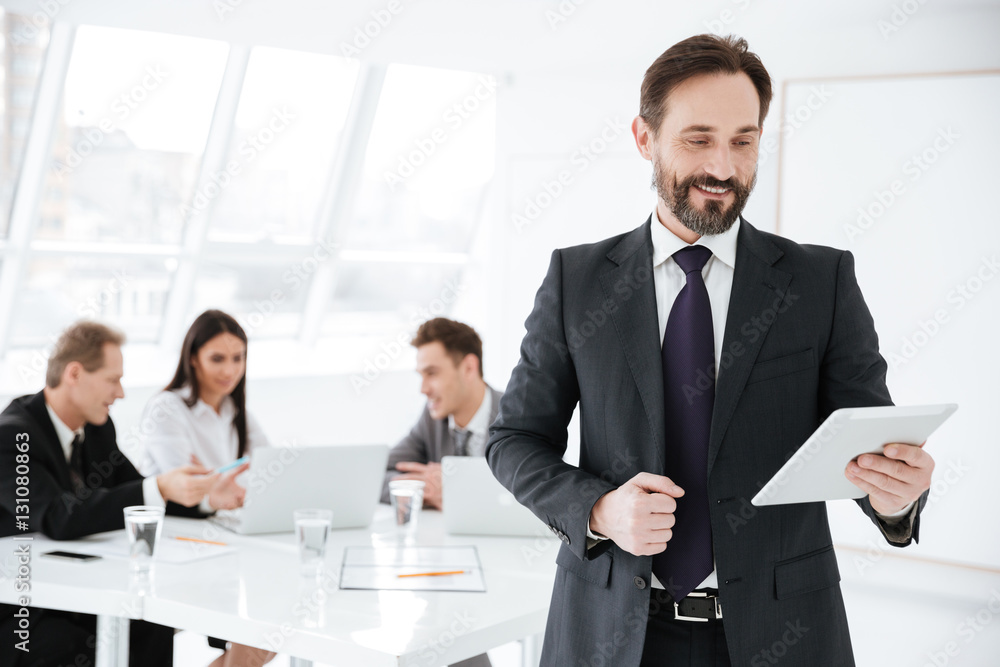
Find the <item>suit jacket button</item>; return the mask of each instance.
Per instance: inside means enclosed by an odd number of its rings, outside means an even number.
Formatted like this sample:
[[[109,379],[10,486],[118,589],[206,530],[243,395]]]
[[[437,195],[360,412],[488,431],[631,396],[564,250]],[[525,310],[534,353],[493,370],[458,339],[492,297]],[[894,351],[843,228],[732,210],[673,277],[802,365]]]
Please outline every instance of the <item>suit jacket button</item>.
[[[633,582],[637,589],[641,590],[646,587],[646,581],[641,577],[637,576],[633,578]]]

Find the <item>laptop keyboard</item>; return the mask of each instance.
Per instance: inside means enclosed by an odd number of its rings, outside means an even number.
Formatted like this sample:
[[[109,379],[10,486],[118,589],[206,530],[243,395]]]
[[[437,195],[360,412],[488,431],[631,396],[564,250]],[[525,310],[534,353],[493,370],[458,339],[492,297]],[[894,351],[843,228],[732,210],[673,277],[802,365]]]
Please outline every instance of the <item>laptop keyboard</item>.
[[[221,510],[207,519],[214,524],[231,531],[239,533],[242,520],[241,513],[237,510]]]

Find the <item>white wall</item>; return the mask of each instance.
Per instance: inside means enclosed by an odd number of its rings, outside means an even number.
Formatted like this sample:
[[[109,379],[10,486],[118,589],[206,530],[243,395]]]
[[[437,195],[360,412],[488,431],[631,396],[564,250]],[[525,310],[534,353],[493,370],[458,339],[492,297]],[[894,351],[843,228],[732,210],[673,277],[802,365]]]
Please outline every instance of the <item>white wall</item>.
[[[915,555],[980,564],[996,563],[1000,554],[1000,534],[969,532],[967,519],[992,503],[991,476],[1000,466],[1000,450],[986,445],[995,441],[995,407],[1000,401],[1000,390],[994,380],[1000,367],[992,351],[1000,324],[1000,219],[988,185],[1000,181],[1000,167],[995,158],[1000,132],[994,121],[1000,101],[1000,72],[992,75],[906,78],[795,84],[788,93],[797,104],[817,85],[824,86],[829,99],[786,145],[781,206],[783,233],[799,240],[847,248],[855,254],[858,276],[880,332],[880,348],[889,365],[888,383],[897,404],[957,402],[960,411],[929,440],[928,450],[937,460],[938,472],[921,545],[911,550]],[[838,512],[835,524],[844,541],[862,547],[872,540]]]

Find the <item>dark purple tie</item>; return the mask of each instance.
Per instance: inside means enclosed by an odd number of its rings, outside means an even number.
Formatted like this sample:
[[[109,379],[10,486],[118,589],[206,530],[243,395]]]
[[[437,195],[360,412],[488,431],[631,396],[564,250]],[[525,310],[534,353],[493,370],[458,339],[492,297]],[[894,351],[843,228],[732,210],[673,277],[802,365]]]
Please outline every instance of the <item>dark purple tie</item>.
[[[705,246],[690,246],[674,253],[673,258],[685,273],[687,281],[674,302],[668,318],[661,351],[664,385],[666,438],[665,475],[685,490],[685,495],[678,499],[672,537],[665,552],[653,556],[653,572],[675,601],[679,601],[697,587],[713,570],[713,552],[707,488],[707,458],[715,389],[714,337],[710,301],[701,271],[713,254]]]

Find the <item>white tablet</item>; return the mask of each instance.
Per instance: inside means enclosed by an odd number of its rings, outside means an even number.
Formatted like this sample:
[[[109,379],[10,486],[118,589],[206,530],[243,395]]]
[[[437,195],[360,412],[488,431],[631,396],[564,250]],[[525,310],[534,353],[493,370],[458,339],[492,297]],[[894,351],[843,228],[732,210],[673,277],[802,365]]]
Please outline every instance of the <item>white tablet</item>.
[[[884,445],[892,443],[922,444],[958,408],[957,403],[919,406],[886,406],[839,409],[833,412],[757,494],[751,501],[753,505],[760,506],[861,498],[867,495],[847,479],[844,473],[849,462],[864,453],[881,453]]]

